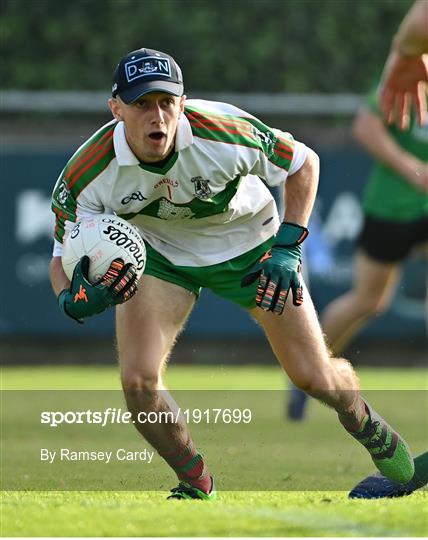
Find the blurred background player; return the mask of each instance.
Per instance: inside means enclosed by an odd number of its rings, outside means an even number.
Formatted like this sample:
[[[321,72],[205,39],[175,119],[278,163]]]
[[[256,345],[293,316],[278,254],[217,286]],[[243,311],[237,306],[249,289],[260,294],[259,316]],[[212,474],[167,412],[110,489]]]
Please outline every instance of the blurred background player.
[[[394,122],[402,129],[406,129],[409,125],[412,105],[420,127],[425,125],[425,142],[428,136],[426,131],[427,117],[427,90],[426,83],[428,76],[428,0],[418,0],[412,7],[406,16],[393,40],[391,50],[384,69],[383,78],[380,88],[380,104],[383,115],[390,123]],[[415,458],[415,474],[413,478],[408,484],[400,485],[393,482],[377,473],[369,476],[359,483],[349,494],[349,498],[370,498],[399,497],[410,494],[428,483],[428,451]],[[427,189],[426,185],[421,187]]]
[[[403,130],[394,125],[387,125],[380,114],[378,95],[375,89],[370,95],[367,106],[358,113],[353,128],[354,137],[376,160],[367,185],[363,202],[365,218],[354,262],[354,282],[351,290],[329,304],[322,313],[321,320],[331,348],[336,352],[341,351],[368,319],[385,311],[391,302],[399,277],[402,263],[414,248],[425,248],[428,240],[428,125],[419,126],[412,113],[408,127]]]
[[[355,256],[354,283],[350,291],[329,304],[322,313],[321,322],[333,352],[338,355],[368,319],[385,311],[391,302],[400,274],[401,265],[413,248],[421,247],[426,253],[428,237],[428,129],[426,113],[426,88],[428,57],[424,52],[428,52],[428,1],[415,3],[403,21],[394,39],[379,88],[370,94],[367,107],[359,112],[354,122],[353,131],[355,137],[377,162],[371,174],[364,198],[365,223],[359,241],[359,248]],[[428,483],[426,453],[415,459],[416,474],[413,482],[400,487],[377,474],[367,478],[355,488],[360,498],[363,492],[370,498],[405,495]],[[300,420],[304,418],[307,396],[293,388],[288,406],[288,415],[291,419]]]
[[[406,130],[394,125],[388,125],[381,116],[377,91],[373,90],[369,97],[368,106],[359,112],[354,122],[353,131],[355,137],[376,160],[367,185],[363,203],[365,219],[354,261],[354,280],[352,289],[329,304],[321,315],[321,324],[334,354],[340,354],[353,337],[369,319],[384,312],[390,304],[399,280],[402,264],[414,248],[426,251],[428,238],[428,124],[420,126],[415,120],[415,113],[411,114],[410,122]],[[288,414],[291,419],[299,420],[304,417],[307,396],[293,388],[288,406]],[[420,462],[426,466],[426,459]]]

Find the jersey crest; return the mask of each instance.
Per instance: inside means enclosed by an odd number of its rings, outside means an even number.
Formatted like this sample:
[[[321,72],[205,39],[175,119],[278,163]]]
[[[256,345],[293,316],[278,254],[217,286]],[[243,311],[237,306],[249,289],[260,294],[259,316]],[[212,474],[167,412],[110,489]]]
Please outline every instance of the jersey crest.
[[[191,178],[191,181],[194,185],[195,191],[195,195],[198,199],[202,200],[206,200],[210,198],[212,194],[212,191],[209,185],[210,180],[204,179],[200,176]]]

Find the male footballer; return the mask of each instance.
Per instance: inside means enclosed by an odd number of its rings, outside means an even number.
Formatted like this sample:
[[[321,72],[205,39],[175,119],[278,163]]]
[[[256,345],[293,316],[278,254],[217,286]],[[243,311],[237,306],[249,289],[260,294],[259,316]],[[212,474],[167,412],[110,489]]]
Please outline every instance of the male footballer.
[[[52,207],[56,215],[54,250],[50,268],[51,282],[62,312],[80,321],[116,304],[116,330],[122,385],[129,410],[136,416],[141,411],[173,411],[178,407],[163,387],[162,376],[169,354],[203,287],[242,306],[260,323],[280,364],[295,385],[335,409],[344,428],[367,449],[380,472],[395,482],[406,483],[413,477],[414,464],[405,441],[360,396],[357,377],[348,361],[330,357],[309,294],[303,302],[303,283],[300,275],[302,243],[308,235],[307,225],[317,190],[320,163],[316,154],[289,134],[269,127],[251,115],[229,104],[185,99],[181,69],[169,54],[145,48],[129,52],[116,67],[109,106],[115,119],[97,131],[73,156],[62,172],[54,189]],[[139,227],[147,248],[147,267],[136,288],[134,268],[115,263],[102,281],[92,286],[87,279],[87,257],[76,266],[71,285],[61,266],[62,244],[75,221],[108,209]],[[135,424],[139,431],[176,473],[180,484],[171,491],[170,498],[207,500],[215,498],[214,480],[202,455],[197,451],[184,420],[174,424]],[[280,223],[274,200],[261,178],[270,186],[285,184],[285,213]],[[76,293],[83,286],[88,301],[81,301]]]

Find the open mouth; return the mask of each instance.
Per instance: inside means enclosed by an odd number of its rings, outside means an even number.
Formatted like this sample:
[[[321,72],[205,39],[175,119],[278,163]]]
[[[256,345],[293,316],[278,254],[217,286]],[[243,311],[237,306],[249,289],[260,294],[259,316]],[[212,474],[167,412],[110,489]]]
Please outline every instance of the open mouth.
[[[150,134],[149,133],[149,138],[153,139],[151,140],[159,141],[163,139],[163,138],[167,136],[162,132],[158,131],[160,132],[154,132]]]

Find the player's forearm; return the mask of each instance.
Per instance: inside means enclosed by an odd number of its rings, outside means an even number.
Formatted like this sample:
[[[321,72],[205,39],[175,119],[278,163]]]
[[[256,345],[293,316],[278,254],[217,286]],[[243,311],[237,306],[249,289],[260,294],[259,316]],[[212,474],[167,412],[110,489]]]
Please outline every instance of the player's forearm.
[[[421,172],[423,165],[418,159],[401,148],[394,140],[386,129],[382,120],[373,113],[369,111],[361,111],[358,115],[354,123],[353,130],[353,134],[358,141],[374,158],[383,163],[402,176],[410,181],[414,181]]]
[[[69,280],[64,272],[61,261],[61,257],[53,257],[50,263],[49,270],[50,279],[52,288],[57,297],[61,291],[66,288],[69,288],[70,284]]]
[[[428,0],[417,0],[402,22],[392,42],[392,49],[405,56],[417,56],[428,52]]]
[[[286,182],[285,191],[285,213],[284,220],[290,222],[299,224],[303,226],[307,226],[316,196],[319,178],[319,159],[316,153],[308,148],[308,153],[304,164],[297,172],[289,176]]]

